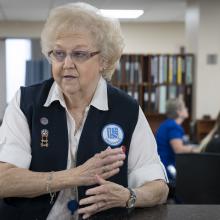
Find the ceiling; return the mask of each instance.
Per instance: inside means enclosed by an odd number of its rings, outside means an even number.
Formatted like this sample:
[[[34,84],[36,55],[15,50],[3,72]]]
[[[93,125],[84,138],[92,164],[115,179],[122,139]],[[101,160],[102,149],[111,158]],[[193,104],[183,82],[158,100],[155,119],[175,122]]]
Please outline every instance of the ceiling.
[[[141,17],[135,20],[139,22],[157,22],[184,21],[186,4],[186,0],[84,0],[83,2],[89,3],[101,9],[143,9],[144,13]],[[70,2],[78,2],[73,0],[72,1],[68,0],[0,0],[0,21],[44,21],[47,16],[50,9],[55,6]]]

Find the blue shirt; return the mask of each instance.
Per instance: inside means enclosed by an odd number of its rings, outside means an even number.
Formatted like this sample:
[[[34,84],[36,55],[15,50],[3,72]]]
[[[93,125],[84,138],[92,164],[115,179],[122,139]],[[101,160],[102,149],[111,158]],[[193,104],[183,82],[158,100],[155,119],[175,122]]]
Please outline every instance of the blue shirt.
[[[169,165],[173,165],[175,168],[175,152],[174,152],[170,143],[171,140],[176,139],[183,139],[184,133],[184,131],[181,125],[177,124],[175,120],[171,119],[167,119],[161,124],[156,133],[156,138],[158,149],[158,153],[160,156],[161,160],[165,167],[167,172],[168,176],[169,179],[173,179],[172,175],[170,173],[168,169],[167,171],[167,166]]]

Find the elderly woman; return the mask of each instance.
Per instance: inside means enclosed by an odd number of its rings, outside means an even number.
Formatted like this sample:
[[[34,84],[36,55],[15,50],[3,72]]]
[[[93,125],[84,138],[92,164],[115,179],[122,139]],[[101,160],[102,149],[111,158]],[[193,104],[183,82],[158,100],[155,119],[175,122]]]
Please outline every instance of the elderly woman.
[[[167,101],[166,110],[167,119],[162,123],[156,132],[156,139],[158,148],[158,152],[163,163],[165,165],[170,182],[175,179],[175,172],[176,174],[175,165],[175,154],[180,153],[192,153],[198,151],[192,146],[184,143],[184,139],[185,133],[183,128],[181,125],[186,118],[188,118],[188,111],[182,99],[177,98],[175,99],[171,99]]]
[[[0,210],[0,216],[4,219],[76,219],[79,214],[84,218],[114,207],[126,208],[151,206],[165,202],[168,192],[164,171],[157,153],[156,143],[145,117],[135,100],[119,90],[109,85],[106,80],[110,80],[123,49],[123,40],[119,23],[114,20],[102,16],[97,9],[89,5],[81,3],[71,3],[52,9],[41,35],[42,51],[52,65],[52,79],[30,87],[22,87],[7,108],[1,129],[0,150],[0,197],[4,198]]]

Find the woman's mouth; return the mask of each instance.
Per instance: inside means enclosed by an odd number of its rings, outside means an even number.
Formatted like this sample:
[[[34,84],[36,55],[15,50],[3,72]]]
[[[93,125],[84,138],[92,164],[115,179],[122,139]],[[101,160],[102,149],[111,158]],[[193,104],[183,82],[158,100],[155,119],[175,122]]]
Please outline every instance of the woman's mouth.
[[[78,77],[76,76],[70,75],[66,75],[62,78],[67,79],[74,79]]]

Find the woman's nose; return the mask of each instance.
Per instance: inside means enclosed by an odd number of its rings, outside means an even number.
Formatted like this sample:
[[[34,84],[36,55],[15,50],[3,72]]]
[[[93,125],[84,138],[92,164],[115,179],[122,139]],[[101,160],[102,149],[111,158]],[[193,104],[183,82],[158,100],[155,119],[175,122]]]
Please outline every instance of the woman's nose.
[[[64,60],[64,65],[63,66],[64,68],[68,68],[75,67],[75,64],[70,55],[71,54],[67,54],[67,55]]]

